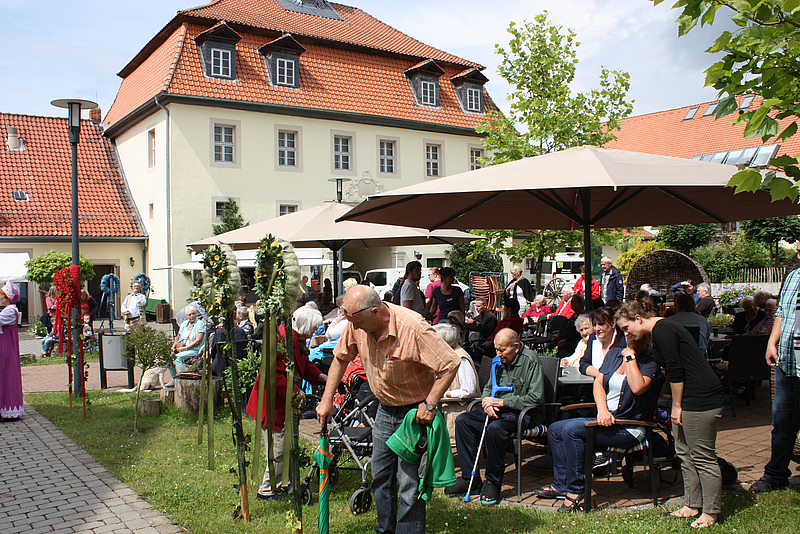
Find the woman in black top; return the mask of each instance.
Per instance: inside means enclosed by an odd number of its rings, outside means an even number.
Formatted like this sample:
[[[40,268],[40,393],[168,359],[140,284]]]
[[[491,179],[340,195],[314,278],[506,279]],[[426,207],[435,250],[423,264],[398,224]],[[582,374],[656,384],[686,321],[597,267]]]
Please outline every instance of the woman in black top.
[[[672,513],[673,517],[697,518],[689,525],[693,528],[704,528],[714,524],[720,511],[721,501],[721,474],[716,458],[715,445],[718,421],[721,416],[724,401],[721,385],[690,333],[679,324],[656,317],[652,300],[647,296],[635,301],[624,304],[617,313],[617,325],[628,335],[635,339],[650,334],[653,359],[665,368],[672,395],[672,407],[671,420],[676,430],[676,452],[681,460],[684,483],[684,507]]]

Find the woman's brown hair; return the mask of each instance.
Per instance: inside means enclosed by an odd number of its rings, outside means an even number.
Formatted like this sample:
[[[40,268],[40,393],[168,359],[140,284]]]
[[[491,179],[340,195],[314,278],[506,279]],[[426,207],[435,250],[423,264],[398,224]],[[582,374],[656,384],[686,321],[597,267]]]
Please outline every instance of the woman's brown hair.
[[[650,318],[656,316],[656,307],[651,297],[648,295],[637,298],[637,300],[625,303],[620,307],[616,313],[616,321],[620,318],[624,318],[631,321],[634,320],[637,315],[643,318]]]

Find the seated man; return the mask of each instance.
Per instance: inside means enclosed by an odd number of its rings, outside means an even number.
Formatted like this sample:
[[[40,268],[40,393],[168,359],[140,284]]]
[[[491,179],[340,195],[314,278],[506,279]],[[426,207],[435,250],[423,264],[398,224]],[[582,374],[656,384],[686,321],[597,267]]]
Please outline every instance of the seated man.
[[[483,350],[482,355],[494,357],[495,351],[494,340],[499,331],[506,328],[511,329],[519,335],[522,333],[523,327],[522,319],[519,315],[519,302],[515,299],[506,298],[504,305],[503,319],[498,322],[495,328],[485,342],[479,346]],[[475,360],[480,362],[480,357]]]
[[[746,296],[739,302],[744,311],[735,314],[732,329],[733,335],[742,335],[747,333],[760,324],[766,315],[764,310],[756,307],[753,296]]]
[[[696,304],[696,309],[699,314],[707,319],[717,304],[714,299],[710,294],[710,285],[706,283],[702,283],[697,285],[697,294],[699,298]]]
[[[484,474],[486,481],[482,486],[477,473],[472,484],[473,489],[481,488],[481,504],[498,505],[505,468],[505,456],[511,437],[516,431],[519,414],[523,408],[544,404],[544,379],[541,365],[537,354],[522,345],[516,332],[507,328],[499,331],[494,340],[496,351],[503,365],[495,369],[497,386],[512,386],[512,391],[498,392],[496,397],[492,397],[492,381],[488,382],[482,392],[482,411],[476,410],[464,413],[457,417],[455,434],[461,477],[455,485],[444,489],[447,496],[464,495],[468,488],[485,422],[488,417],[489,423],[485,431],[484,442],[486,446],[487,459]],[[529,427],[543,423],[545,416],[544,408],[540,407],[527,413],[524,426]]]
[[[574,313],[570,302],[573,296],[573,290],[566,286],[562,290],[561,294],[562,300],[555,311],[554,315],[560,316],[564,316],[570,318]]]
[[[498,321],[495,315],[488,307],[487,299],[483,297],[477,297],[475,304],[476,315],[474,319],[470,317],[465,318],[465,330],[469,331],[468,338],[469,341],[484,341],[492,334],[496,327]]]
[[[683,292],[691,296],[696,304],[699,302],[700,297],[696,291],[696,285],[693,280],[689,279],[684,281],[679,282],[670,287],[670,292],[676,293]]]

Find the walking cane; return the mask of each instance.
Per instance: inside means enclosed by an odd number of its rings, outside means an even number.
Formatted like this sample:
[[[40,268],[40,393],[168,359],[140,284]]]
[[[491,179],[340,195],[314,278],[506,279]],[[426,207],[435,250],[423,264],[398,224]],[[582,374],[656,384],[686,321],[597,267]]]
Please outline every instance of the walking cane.
[[[473,468],[471,474],[467,490],[464,498],[464,502],[470,502],[470,492],[472,483],[477,471],[480,453],[481,448],[482,448],[489,419],[489,415],[487,413],[485,420],[478,447],[476,451],[476,456]],[[512,386],[497,386],[496,369],[503,365],[499,356],[495,356],[492,360],[491,374],[492,386],[491,397],[496,397],[497,392],[510,392],[513,390]]]

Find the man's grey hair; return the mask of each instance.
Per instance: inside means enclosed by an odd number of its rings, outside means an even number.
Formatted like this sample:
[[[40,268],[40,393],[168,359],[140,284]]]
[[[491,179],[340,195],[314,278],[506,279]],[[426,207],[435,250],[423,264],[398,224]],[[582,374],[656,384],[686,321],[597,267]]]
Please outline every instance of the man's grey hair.
[[[702,289],[710,294],[710,284],[706,283],[700,283],[702,284],[698,284],[696,288],[699,290]]]
[[[459,346],[459,336],[458,329],[454,325],[443,323],[439,323],[432,326],[436,332],[437,332],[441,339],[451,347],[455,349]]]
[[[305,336],[312,336],[322,323],[323,319],[321,313],[316,309],[309,306],[302,306],[293,313],[292,320],[292,328],[298,335]]]
[[[570,295],[570,296],[574,294],[574,293],[573,289],[567,286],[564,286],[562,289],[562,293],[566,293],[565,292]]]
[[[348,310],[348,312],[356,311],[359,309],[375,307],[380,307],[382,303],[380,296],[377,292],[365,286],[356,286],[346,293],[357,308],[353,310]]]
[[[613,264],[613,262],[611,258],[607,256],[603,256],[600,261],[602,263],[606,262],[612,264]]]
[[[484,306],[488,306],[488,299],[484,297],[479,297],[474,300],[479,301],[481,301],[482,302]]]
[[[743,307],[745,303],[750,303],[748,304],[754,305],[754,299],[752,295],[748,295],[748,296],[743,297],[740,302],[740,306]]]

